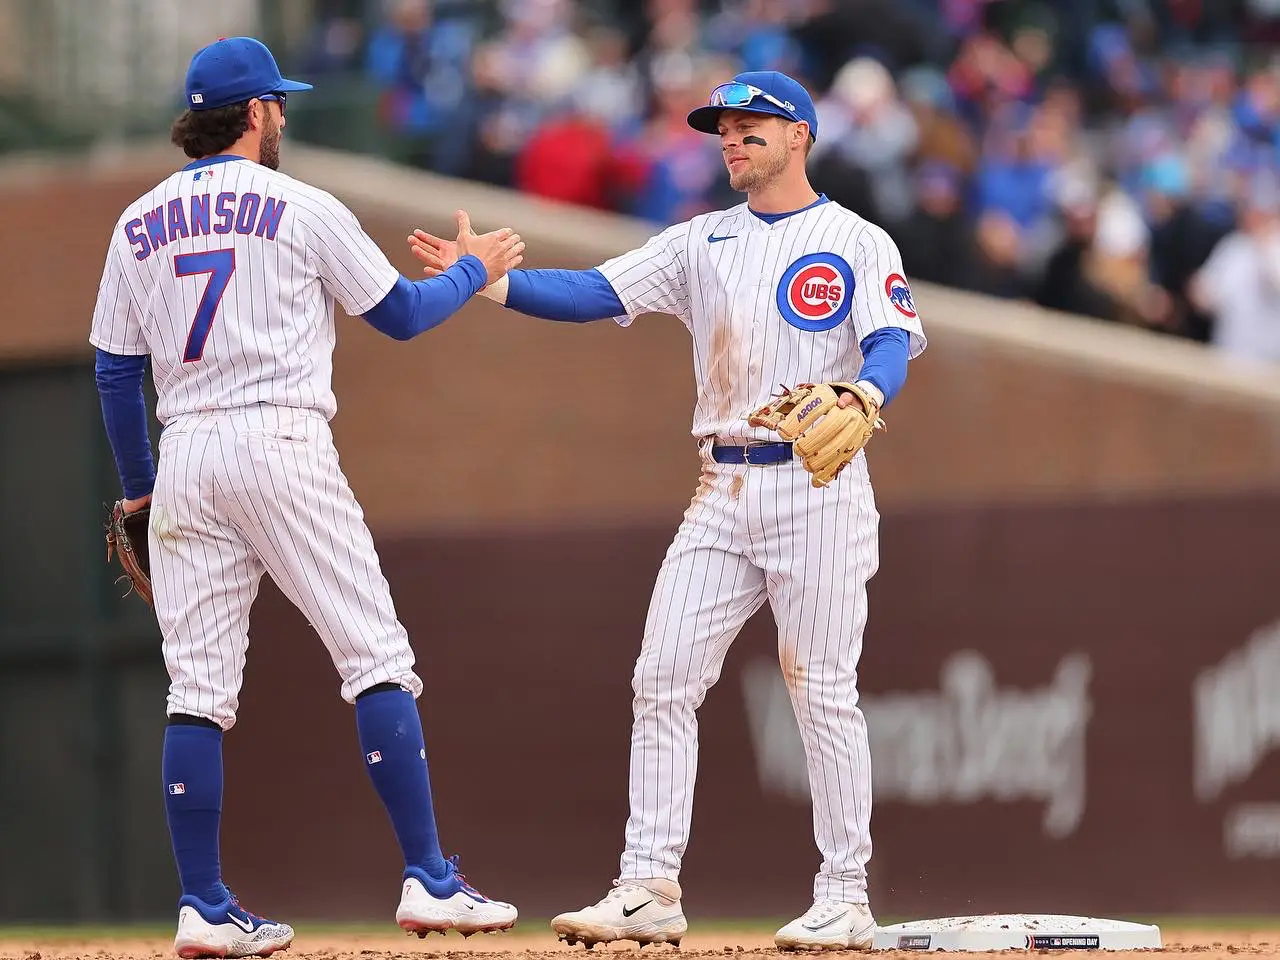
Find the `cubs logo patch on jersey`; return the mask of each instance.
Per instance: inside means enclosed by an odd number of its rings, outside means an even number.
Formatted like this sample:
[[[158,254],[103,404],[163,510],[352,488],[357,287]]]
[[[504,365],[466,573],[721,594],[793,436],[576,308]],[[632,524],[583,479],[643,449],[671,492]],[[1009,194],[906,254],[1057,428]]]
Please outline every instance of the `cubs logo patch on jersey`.
[[[886,295],[894,308],[903,315],[909,318],[917,317],[910,288],[905,278],[900,274],[894,273],[887,278],[885,284]]]
[[[788,323],[802,330],[816,332],[830,330],[845,320],[851,312],[853,291],[855,282],[852,269],[842,257],[829,253],[815,253],[803,256],[794,261],[783,274],[778,286],[776,299],[779,312]]]

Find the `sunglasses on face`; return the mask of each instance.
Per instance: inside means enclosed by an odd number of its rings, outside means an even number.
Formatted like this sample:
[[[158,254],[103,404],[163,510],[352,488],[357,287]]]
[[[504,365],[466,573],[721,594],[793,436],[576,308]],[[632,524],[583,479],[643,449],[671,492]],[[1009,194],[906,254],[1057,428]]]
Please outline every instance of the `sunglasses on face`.
[[[793,120],[798,120],[794,105],[780,100],[757,87],[744,83],[735,81],[722,84],[713,90],[709,99],[709,105],[730,108],[746,107],[759,97],[782,110]]]
[[[262,101],[273,101],[279,104],[282,118],[285,114],[286,106],[286,93],[282,92],[273,92],[275,93],[265,94],[257,98]]]

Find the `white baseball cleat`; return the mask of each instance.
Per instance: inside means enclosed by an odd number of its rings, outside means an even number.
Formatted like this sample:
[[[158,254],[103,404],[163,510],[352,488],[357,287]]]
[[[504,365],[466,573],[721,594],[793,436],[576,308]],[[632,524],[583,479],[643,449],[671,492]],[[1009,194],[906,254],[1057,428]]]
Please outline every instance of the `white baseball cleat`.
[[[560,939],[571,945],[581,942],[589,949],[598,943],[628,940],[641,944],[666,942],[678,946],[688,926],[681,909],[679,885],[673,881],[660,879],[634,880],[614,880],[613,889],[599,902],[582,910],[556,915],[551,924]]]
[[[775,945],[782,949],[797,950],[871,950],[874,942],[876,923],[868,905],[864,903],[849,903],[827,900],[817,900],[805,914],[778,930],[775,936]]]
[[[182,959],[267,957],[278,951],[287,949],[294,938],[294,931],[289,925],[258,917],[244,910],[228,890],[228,899],[218,904],[209,904],[194,896],[180,897],[178,925],[174,943],[175,952]]]
[[[408,933],[424,937],[433,932],[443,933],[452,929],[466,936],[509,929],[517,922],[518,910],[510,904],[488,899],[469,884],[457,870],[457,857],[447,860],[449,871],[443,879],[436,879],[417,867],[405,870],[401,899],[396,915],[397,924]]]

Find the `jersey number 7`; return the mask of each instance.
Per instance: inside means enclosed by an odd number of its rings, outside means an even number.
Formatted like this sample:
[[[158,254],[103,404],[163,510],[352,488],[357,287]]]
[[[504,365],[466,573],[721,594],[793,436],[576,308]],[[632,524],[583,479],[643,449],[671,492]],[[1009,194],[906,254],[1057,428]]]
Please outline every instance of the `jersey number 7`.
[[[184,277],[209,273],[209,280],[200,299],[186,342],[183,355],[183,362],[195,362],[201,360],[216,312],[235,269],[235,252],[232,248],[193,253],[177,254],[174,258],[175,276]]]

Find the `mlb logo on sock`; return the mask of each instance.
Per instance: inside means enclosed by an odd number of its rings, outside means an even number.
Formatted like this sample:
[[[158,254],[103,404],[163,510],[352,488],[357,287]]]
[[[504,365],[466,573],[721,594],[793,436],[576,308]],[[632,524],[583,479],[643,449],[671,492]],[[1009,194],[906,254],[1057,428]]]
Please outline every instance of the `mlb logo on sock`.
[[[180,782],[176,783],[168,784],[169,793],[172,795],[181,795],[185,794],[185,784]]]
[[[377,763],[382,761],[382,757],[380,751],[374,751],[366,755],[367,763],[372,764]]]

